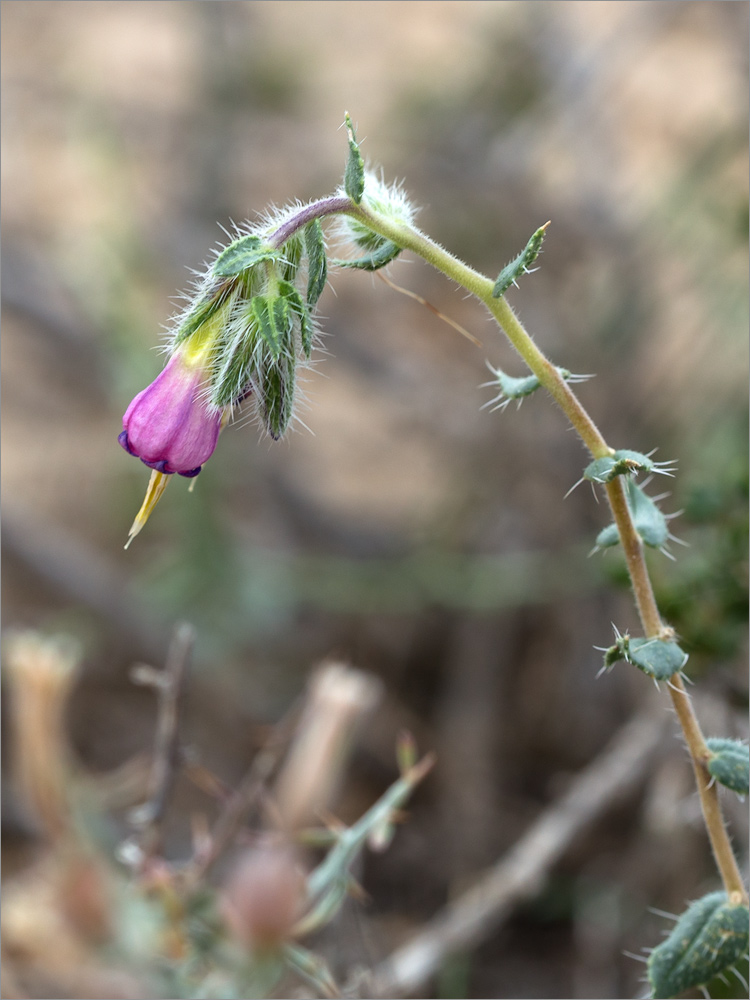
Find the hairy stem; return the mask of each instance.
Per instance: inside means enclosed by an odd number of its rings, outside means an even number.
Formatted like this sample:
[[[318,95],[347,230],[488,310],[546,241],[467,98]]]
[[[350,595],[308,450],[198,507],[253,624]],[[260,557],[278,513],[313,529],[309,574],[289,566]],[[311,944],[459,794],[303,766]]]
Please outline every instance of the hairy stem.
[[[538,348],[504,298],[493,298],[494,282],[466,265],[416,229],[373,212],[363,205],[357,206],[350,202],[346,211],[358,218],[370,228],[404,248],[414,252],[483,302],[528,366],[562,409],[594,458],[610,455],[614,452],[557,369]],[[722,816],[716,783],[712,782],[706,766],[709,753],[689,696],[678,673],[669,682],[670,694],[689,750],[699,792],[703,815],[715,859],[727,894],[735,902],[747,902],[747,895]],[[655,599],[641,539],[636,530],[626,498],[622,477],[618,477],[606,485],[607,496],[621,541],[641,623],[646,636],[665,637],[671,633],[663,625]]]

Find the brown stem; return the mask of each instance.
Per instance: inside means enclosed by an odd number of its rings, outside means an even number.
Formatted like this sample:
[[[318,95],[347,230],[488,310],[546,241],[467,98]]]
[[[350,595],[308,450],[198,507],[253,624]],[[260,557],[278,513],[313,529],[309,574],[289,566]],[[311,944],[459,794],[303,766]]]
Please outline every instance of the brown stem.
[[[133,679],[136,683],[146,683],[155,687],[159,694],[159,709],[148,801],[136,810],[132,820],[141,827],[140,842],[145,857],[152,856],[160,847],[162,822],[179,764],[179,739],[178,724],[184,694],[187,671],[195,639],[194,628],[184,622],[176,627],[170,646],[164,671],[160,673],[147,669],[134,672]]]
[[[702,810],[713,852],[726,891],[732,903],[748,903],[748,897],[724,822],[718,795],[718,785],[708,772],[707,765],[710,754],[695,714],[690,697],[679,674],[675,674],[669,681],[670,694],[689,750],[699,793]]]

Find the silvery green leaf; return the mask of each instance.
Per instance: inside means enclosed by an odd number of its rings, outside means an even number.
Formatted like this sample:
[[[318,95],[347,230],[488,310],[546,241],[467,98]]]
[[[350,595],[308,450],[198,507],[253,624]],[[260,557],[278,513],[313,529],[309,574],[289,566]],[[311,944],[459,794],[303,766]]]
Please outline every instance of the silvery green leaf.
[[[741,742],[725,738],[711,738],[706,741],[712,755],[707,764],[708,771],[717,781],[741,795],[747,795],[749,791],[749,772],[750,768],[749,749],[747,745]]]

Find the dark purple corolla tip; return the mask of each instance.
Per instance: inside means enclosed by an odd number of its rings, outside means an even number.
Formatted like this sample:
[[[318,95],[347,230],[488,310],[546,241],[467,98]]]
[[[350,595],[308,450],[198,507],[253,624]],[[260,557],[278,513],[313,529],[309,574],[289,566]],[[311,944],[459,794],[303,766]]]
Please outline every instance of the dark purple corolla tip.
[[[202,466],[198,466],[198,467],[192,470],[178,473],[185,478],[192,478],[196,476],[201,472]]]
[[[135,452],[131,448],[129,444],[127,431],[123,430],[118,436],[118,441],[123,448],[131,455],[135,456]]]
[[[141,458],[141,461],[148,467],[163,474],[170,474],[174,471],[167,468],[168,463],[167,460],[151,461]]]

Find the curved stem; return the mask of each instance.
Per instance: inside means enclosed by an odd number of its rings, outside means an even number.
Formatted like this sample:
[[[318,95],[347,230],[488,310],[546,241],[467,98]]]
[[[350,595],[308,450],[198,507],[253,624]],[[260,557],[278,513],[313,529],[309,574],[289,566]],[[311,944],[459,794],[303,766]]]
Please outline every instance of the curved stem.
[[[363,205],[355,206],[350,202],[346,212],[357,217],[370,228],[404,248],[411,250],[482,301],[528,366],[562,409],[594,458],[610,455],[613,451],[557,369],[537,347],[505,299],[492,297],[493,282],[458,259],[416,229],[373,212]],[[703,815],[714,856],[727,894],[733,903],[747,902],[748,898],[722,816],[716,783],[712,781],[706,766],[710,754],[693,709],[690,698],[679,675],[675,674],[669,681],[670,694],[689,750],[699,792]],[[634,525],[621,476],[606,485],[607,496],[620,537],[639,615],[646,636],[670,637],[674,634],[663,624],[654,595],[641,539]]]

